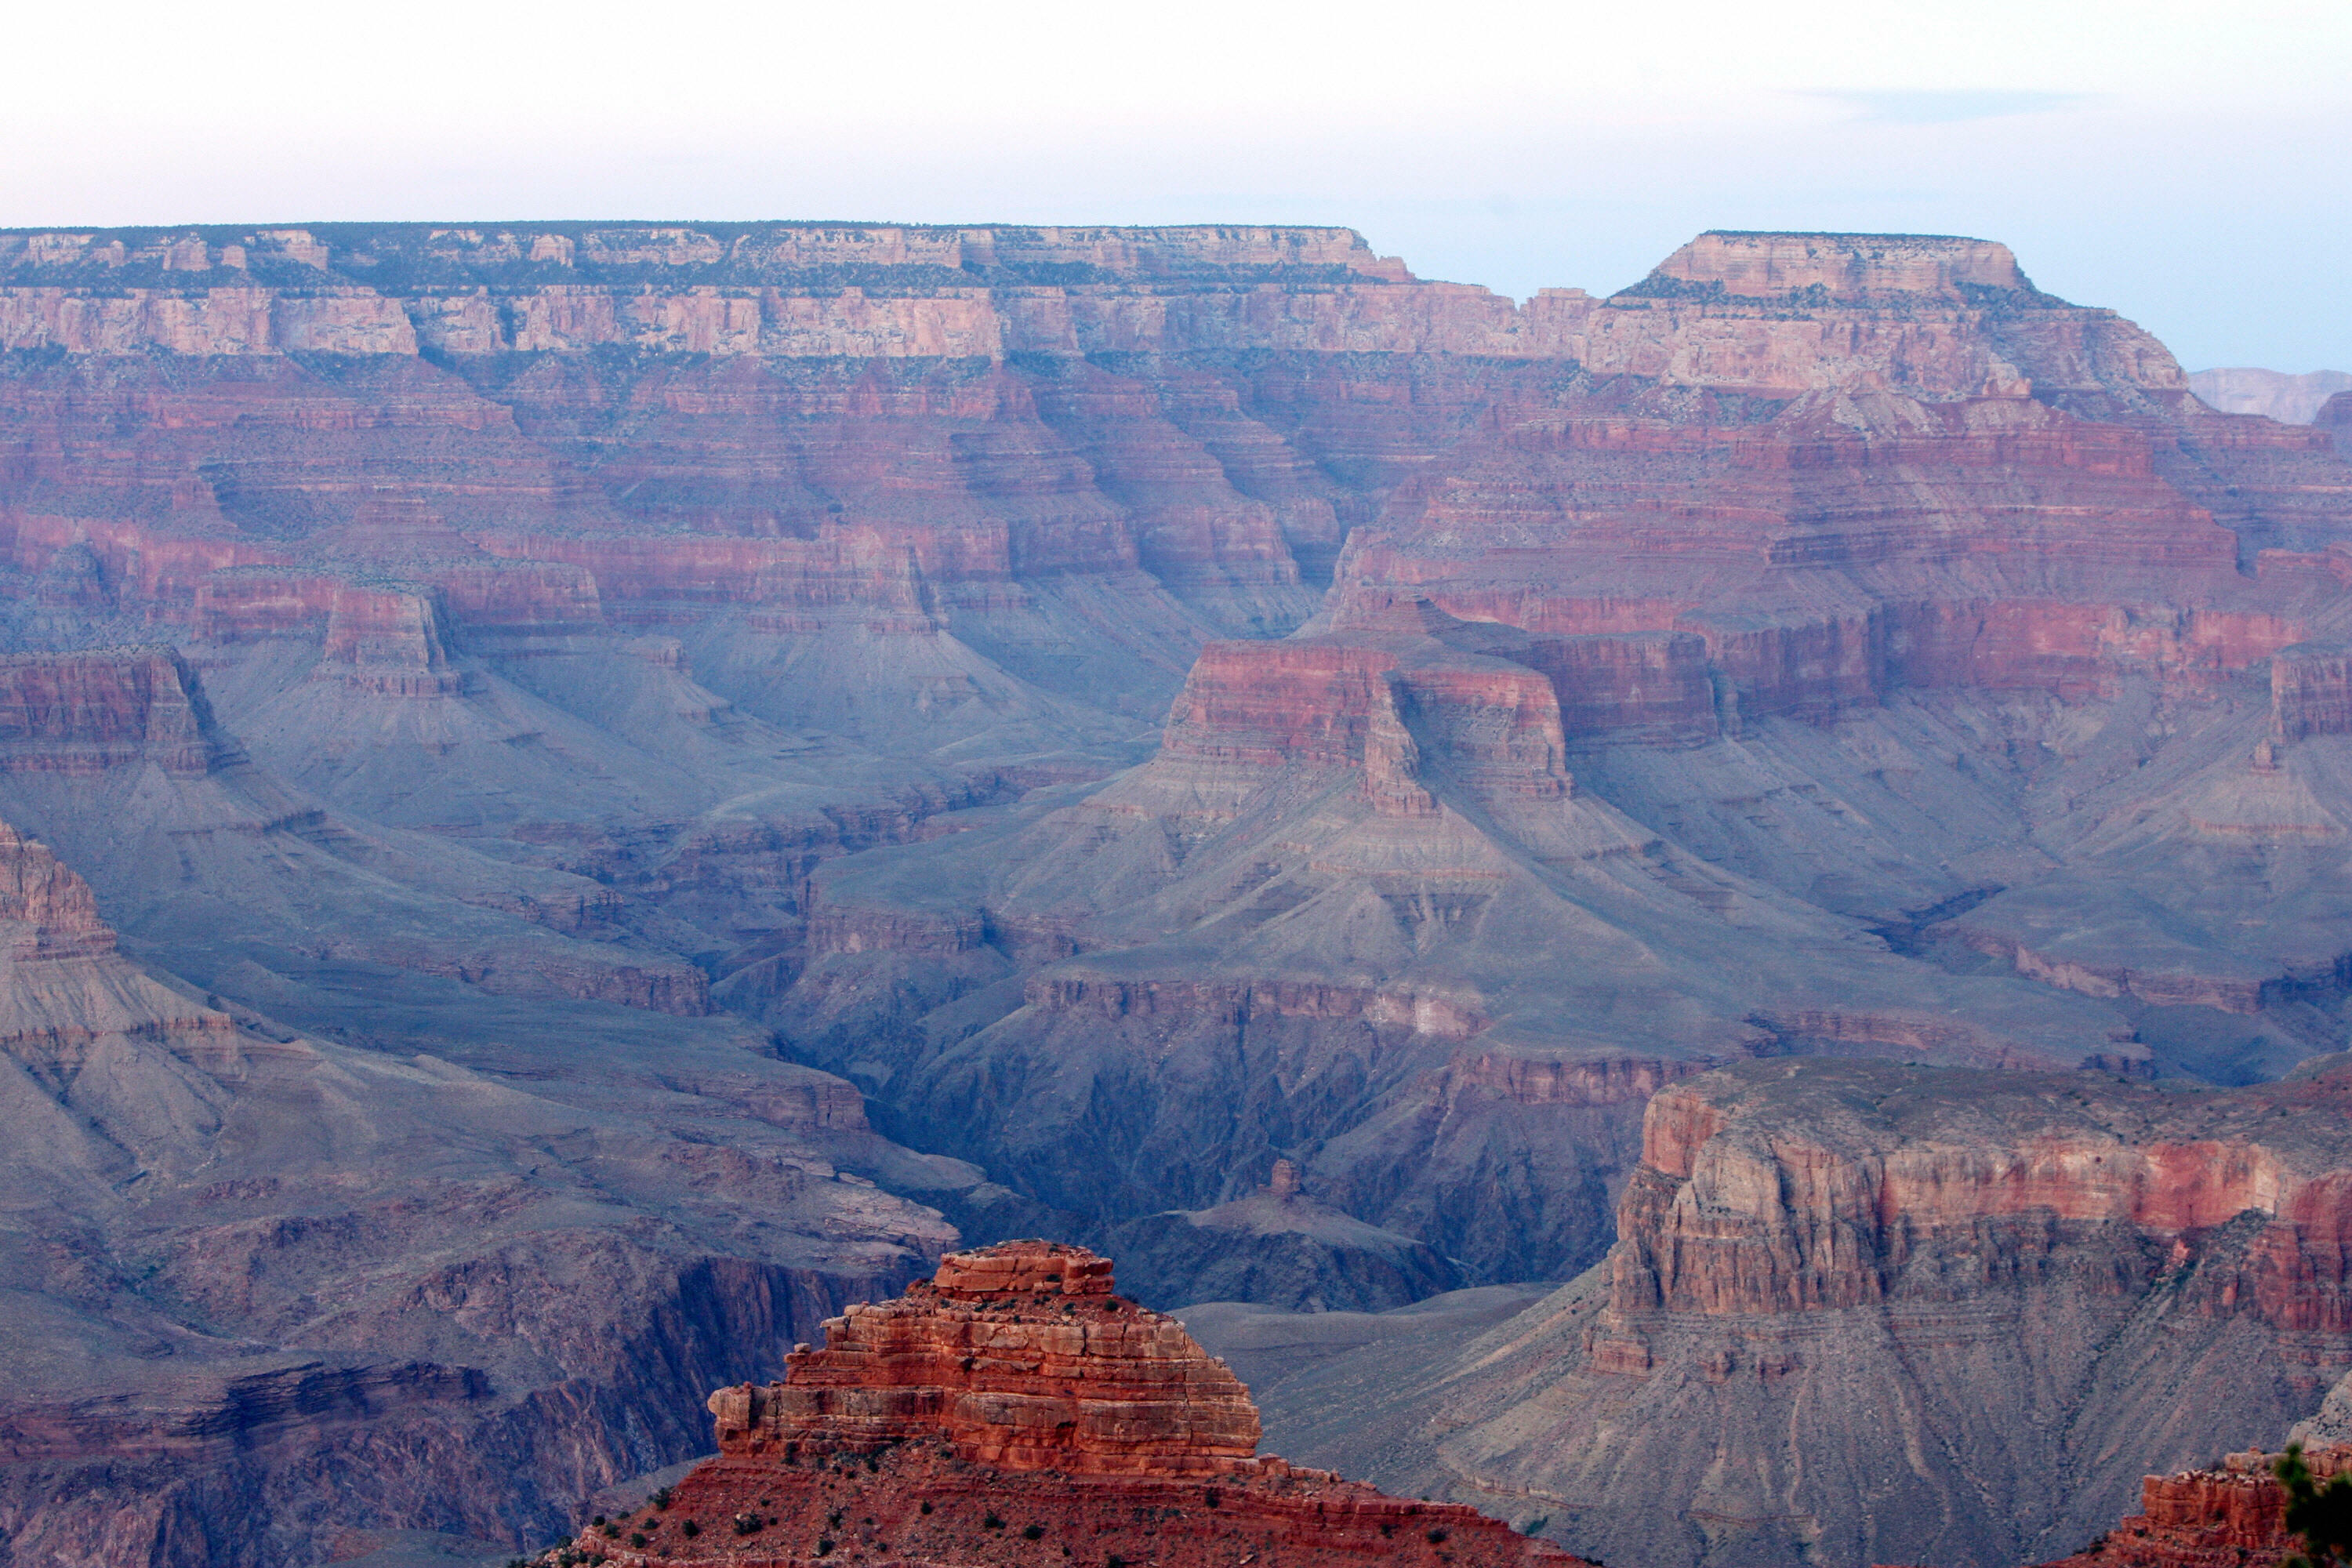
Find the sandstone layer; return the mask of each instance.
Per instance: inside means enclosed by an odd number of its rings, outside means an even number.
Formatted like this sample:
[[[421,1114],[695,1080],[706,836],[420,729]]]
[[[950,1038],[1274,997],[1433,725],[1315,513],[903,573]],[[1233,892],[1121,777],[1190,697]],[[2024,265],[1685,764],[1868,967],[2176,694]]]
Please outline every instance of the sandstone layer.
[[[803,1564],[826,1560],[929,1565],[1111,1561],[1190,1565],[1214,1562],[1572,1564],[1576,1559],[1460,1505],[1412,1501],[1257,1453],[1257,1418],[1245,1389],[1178,1325],[1113,1294],[1108,1260],[1057,1243],[1017,1242],[943,1258],[938,1275],[896,1300],[856,1308],[827,1323],[824,1347],[795,1351],[782,1382],[723,1389],[710,1396],[720,1452],[644,1510],[592,1526],[540,1561],[591,1556],[635,1568],[709,1563]]]

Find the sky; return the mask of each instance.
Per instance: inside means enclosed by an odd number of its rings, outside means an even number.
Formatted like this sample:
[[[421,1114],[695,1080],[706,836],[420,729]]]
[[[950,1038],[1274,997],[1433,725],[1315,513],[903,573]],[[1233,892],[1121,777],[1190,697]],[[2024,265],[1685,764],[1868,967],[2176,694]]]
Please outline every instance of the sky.
[[[1495,3],[928,4],[415,0],[393,7],[247,0],[53,0],[9,19],[10,80],[0,99],[0,226],[422,219],[818,218],[921,222],[1346,224],[1424,276],[1483,284],[1520,298],[1543,286],[1621,289],[1703,228],[1790,228],[1969,234],[2010,242],[2038,285],[2079,302],[2112,306],[2158,333],[2189,366],[2352,367],[2352,0],[1847,0]]]

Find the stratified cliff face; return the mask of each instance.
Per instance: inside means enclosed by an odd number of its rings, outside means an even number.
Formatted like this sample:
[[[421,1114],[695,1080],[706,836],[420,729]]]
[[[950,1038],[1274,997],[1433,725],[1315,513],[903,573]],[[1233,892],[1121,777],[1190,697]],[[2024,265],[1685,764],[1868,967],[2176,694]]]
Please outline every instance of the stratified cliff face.
[[[662,1263],[517,1264],[513,1300],[832,1304],[945,1240],[949,1222],[890,1208],[887,1257],[836,1247],[819,1208],[770,1233],[698,1206],[758,1208],[740,1139],[882,1183],[973,1234],[1151,1231],[1155,1299],[1206,1279],[1203,1242],[1251,1266],[1215,1276],[1259,1295],[1361,1305],[1445,1285],[1567,1276],[1603,1257],[1658,1091],[1726,1062],[1868,1056],[1937,1066],[2273,1078],[2346,1038],[2351,578],[2341,419],[2305,428],[2214,412],[2158,343],[2114,314],[2034,289],[2005,248],[1985,240],[1853,235],[1705,235],[1610,299],[1549,289],[1525,304],[1419,279],[1341,229],[904,228],[888,225],[321,226],[0,235],[0,813],[87,879],[124,952],[207,997],[206,1009],[348,1054],[361,1086],[315,1113],[331,1130],[380,1108],[420,1058],[484,1091],[567,1107],[528,1156],[500,1125],[386,1109],[405,1169],[570,1171]],[[499,1398],[580,1377],[662,1435],[670,1343],[582,1330],[597,1349],[519,1373],[468,1340],[467,1289],[423,1290],[384,1340],[423,1365],[486,1368]],[[340,1494],[299,1451],[367,1378],[254,1395],[286,1421],[236,1494],[294,1523],[244,1532],[256,1562],[299,1561]],[[489,1500],[467,1455],[509,1452],[476,1434],[408,1468],[414,1487],[368,1494],[356,1525],[499,1531],[551,1506],[538,1493]],[[238,1342],[343,1367],[308,1308],[206,1321]],[[349,1260],[471,1233],[397,1215],[352,1225]],[[1304,1217],[1256,1191],[1287,1161],[1320,1209]],[[329,1174],[376,1157],[320,1132]],[[288,1181],[269,1142],[237,1180]]]
[[[1750,1063],[1679,1082],[1654,1096],[1607,1263],[1433,1369],[1333,1364],[1267,1390],[1269,1426],[1293,1451],[1460,1498],[1551,1510],[1556,1539],[1589,1555],[1672,1563],[2016,1563],[2080,1544],[2122,1513],[2147,1471],[2171,1471],[2257,1437],[2274,1443],[2352,1364],[2352,1254],[2346,1251],[2352,1163],[2344,1073],[2241,1090],[2168,1090],[2087,1076],[1972,1073],[1879,1063]]]
[[[839,1554],[928,1566],[1106,1558],[1192,1565],[1236,1558],[1313,1565],[1366,1562],[1571,1564],[1577,1560],[1463,1506],[1412,1501],[1257,1453],[1257,1418],[1245,1389],[1178,1325],[1113,1294],[1109,1262],[1082,1249],[1023,1241],[946,1258],[935,1280],[915,1284],[901,1300],[856,1308],[825,1324],[825,1347],[795,1351],[782,1382],[721,1389],[710,1397],[720,1452],[645,1510],[593,1526],[541,1561],[591,1553],[635,1568],[705,1563],[806,1563]]]
[[[1517,352],[1575,363],[1573,379],[1505,399],[1387,489],[1380,513],[1350,531],[1321,611],[1279,644],[1224,639],[1202,648],[1146,767],[961,835],[821,868],[806,968],[762,1013],[804,1052],[892,1101],[912,1136],[948,1140],[1081,1224],[1236,1199],[1286,1157],[1357,1218],[1427,1241],[1486,1280],[1571,1273],[1601,1256],[1643,1097],[1684,1073],[1757,1055],[1874,1055],[1953,1065],[2166,1070],[2244,1083],[2342,1044],[2342,873],[2351,813],[2328,660],[2352,582],[2342,465],[2322,435],[2207,409],[2160,346],[2124,321],[2041,294],[2000,246],[1927,237],[1705,235],[1620,297],[1531,301]]]

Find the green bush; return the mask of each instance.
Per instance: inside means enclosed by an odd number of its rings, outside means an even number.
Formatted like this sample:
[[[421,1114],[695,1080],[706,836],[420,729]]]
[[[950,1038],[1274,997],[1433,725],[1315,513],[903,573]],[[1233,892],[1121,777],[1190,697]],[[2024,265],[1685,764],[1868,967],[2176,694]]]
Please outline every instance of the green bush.
[[[2333,1568],[2352,1561],[2352,1477],[2338,1475],[2321,1487],[2303,1457],[2302,1445],[2292,1442],[2273,1468],[2288,1496],[2284,1521],[2290,1531],[2304,1537],[2305,1554],[2288,1559],[2282,1568]]]

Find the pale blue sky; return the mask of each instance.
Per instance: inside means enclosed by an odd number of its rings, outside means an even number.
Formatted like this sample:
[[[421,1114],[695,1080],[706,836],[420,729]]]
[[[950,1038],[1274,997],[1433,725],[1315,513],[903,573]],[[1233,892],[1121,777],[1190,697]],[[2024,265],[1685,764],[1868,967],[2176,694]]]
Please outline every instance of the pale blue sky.
[[[2352,0],[1977,0],[1454,4],[836,5],[419,0],[401,6],[323,7],[285,0],[79,0],[13,21],[11,90],[0,103],[0,225],[618,216],[1066,222],[1283,221],[1350,224],[1422,272],[1525,294],[1545,284],[1617,289],[1702,227],[1965,232],[2009,241],[2043,288],[2122,310],[2160,333],[2190,365],[2352,366]]]

